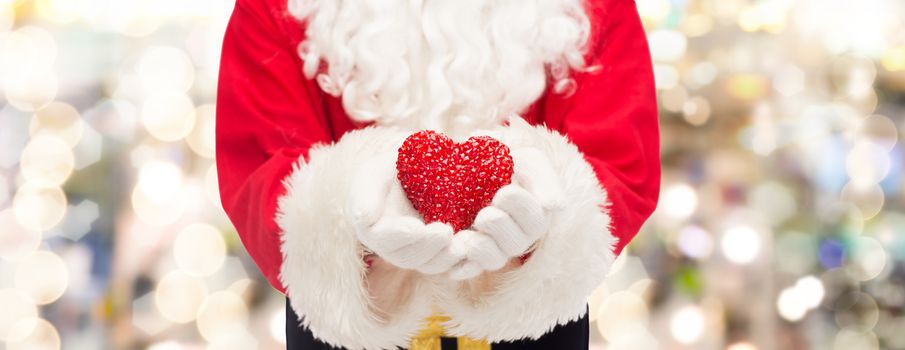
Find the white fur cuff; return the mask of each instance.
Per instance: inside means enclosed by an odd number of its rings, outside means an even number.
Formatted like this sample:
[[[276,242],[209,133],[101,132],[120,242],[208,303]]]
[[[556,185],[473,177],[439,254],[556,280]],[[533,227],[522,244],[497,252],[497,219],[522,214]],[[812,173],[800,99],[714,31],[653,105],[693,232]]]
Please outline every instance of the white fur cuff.
[[[579,150],[564,137],[541,126],[531,126],[519,118],[511,120],[510,126],[491,132],[513,150],[531,146],[550,159],[555,173],[563,187],[563,203],[550,217],[550,228],[538,242],[532,254],[522,266],[496,274],[490,274],[492,280],[477,289],[467,282],[460,284],[450,283],[442,297],[441,309],[452,318],[446,325],[450,334],[495,342],[527,338],[536,339],[548,332],[554,327],[580,318],[585,314],[587,298],[604,279],[614,259],[612,248],[617,239],[610,232],[610,219],[606,212],[607,197],[593,169]]]
[[[387,349],[407,346],[411,337],[415,335],[431,312],[429,283],[419,277],[404,287],[411,297],[400,309],[390,313],[377,309],[375,299],[367,285],[366,266],[362,260],[363,248],[344,212],[351,174],[366,160],[395,151],[408,133],[377,126],[349,132],[335,144],[316,146],[309,151],[308,161],[300,160],[297,167],[284,181],[288,193],[279,199],[277,222],[282,231],[282,252],[284,260],[280,277],[294,310],[300,315],[302,324],[310,329],[314,336],[332,345],[352,350],[365,349]]]

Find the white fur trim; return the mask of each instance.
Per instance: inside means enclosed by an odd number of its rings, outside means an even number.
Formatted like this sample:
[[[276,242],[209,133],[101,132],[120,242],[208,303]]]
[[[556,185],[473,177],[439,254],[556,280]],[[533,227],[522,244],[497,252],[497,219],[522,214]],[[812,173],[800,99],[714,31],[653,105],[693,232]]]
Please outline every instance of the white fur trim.
[[[610,218],[606,212],[607,197],[592,168],[577,148],[564,137],[541,126],[534,127],[519,119],[512,119],[509,126],[491,132],[512,149],[531,147],[539,150],[549,158],[563,188],[564,200],[560,208],[552,213],[549,230],[538,243],[530,258],[522,266],[497,274],[491,288],[476,296],[468,295],[466,284],[449,282],[442,296],[441,309],[452,318],[446,325],[450,334],[497,342],[528,338],[535,339],[550,331],[554,327],[580,318],[585,314],[587,298],[604,279],[615,257],[612,250],[616,240],[610,232]]]
[[[315,337],[335,346],[344,347],[351,350],[407,347],[411,337],[417,334],[431,312],[432,282],[427,278],[417,278],[413,284],[402,288],[412,288],[411,300],[388,319],[382,319],[374,310],[373,296],[369,293],[366,281],[366,267],[362,260],[364,252],[344,211],[351,174],[365,160],[396,150],[408,133],[383,127],[370,127],[346,133],[336,144],[315,146],[309,152],[308,161],[300,160],[296,168],[284,181],[288,193],[279,199],[277,222],[282,231],[282,252],[284,260],[280,277],[293,308],[301,316],[303,325],[309,328]]]

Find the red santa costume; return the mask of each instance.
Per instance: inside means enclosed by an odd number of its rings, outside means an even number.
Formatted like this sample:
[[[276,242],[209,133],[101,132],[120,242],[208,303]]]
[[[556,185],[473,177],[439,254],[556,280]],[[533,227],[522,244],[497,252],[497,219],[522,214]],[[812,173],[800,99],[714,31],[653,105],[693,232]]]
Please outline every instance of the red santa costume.
[[[587,296],[602,282],[616,255],[629,243],[656,205],[660,179],[657,113],[651,63],[643,29],[632,0],[313,0],[238,0],[224,39],[217,104],[217,162],[223,206],[252,258],[273,287],[286,294],[304,327],[320,341],[349,349],[389,349],[409,346],[431,315],[441,314],[445,335],[497,342],[540,338],[556,327],[585,316]],[[398,219],[411,213],[411,204],[391,198],[399,183],[390,181],[397,150],[405,137],[424,128],[443,132],[458,141],[479,133],[497,138],[511,149],[516,166],[511,189],[499,190],[492,206],[478,214],[474,226],[454,235],[448,225]],[[407,249],[384,242],[402,237],[421,242]]]

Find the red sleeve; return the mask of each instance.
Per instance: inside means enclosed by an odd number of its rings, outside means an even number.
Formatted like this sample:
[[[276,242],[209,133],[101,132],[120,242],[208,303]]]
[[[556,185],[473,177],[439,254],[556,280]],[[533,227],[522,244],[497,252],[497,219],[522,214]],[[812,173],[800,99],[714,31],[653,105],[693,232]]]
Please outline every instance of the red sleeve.
[[[287,30],[293,23],[285,8],[285,1],[238,0],[228,25],[223,45],[218,86],[216,129],[216,157],[222,205],[237,231],[249,254],[271,284],[280,291],[285,291],[279,279],[282,256],[280,249],[280,232],[275,222],[277,199],[284,194],[283,178],[289,174],[294,164],[314,143],[330,141],[330,128],[321,103],[323,96],[315,84],[301,73],[301,61],[296,54]]]
[[[618,240],[615,250],[616,255],[631,241],[656,206],[660,184],[659,136],[655,86],[647,40],[634,3],[630,0],[590,1],[589,6],[593,29],[588,65],[600,67],[598,71],[575,74],[577,89],[573,95],[566,97],[554,94],[543,102],[542,112],[547,125],[565,134],[582,152],[593,167],[600,182],[607,192],[613,233]]]

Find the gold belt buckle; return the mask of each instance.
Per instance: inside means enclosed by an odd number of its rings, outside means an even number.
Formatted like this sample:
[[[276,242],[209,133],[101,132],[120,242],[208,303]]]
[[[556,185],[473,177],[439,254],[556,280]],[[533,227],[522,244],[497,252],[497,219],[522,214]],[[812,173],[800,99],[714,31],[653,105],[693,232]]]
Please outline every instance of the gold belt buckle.
[[[442,323],[450,319],[446,316],[438,314],[434,314],[427,318],[425,327],[412,339],[411,343],[410,350],[443,350],[441,346],[441,337],[445,337],[445,332]],[[487,342],[482,340],[476,340],[465,337],[458,337],[456,342],[458,350],[490,350],[491,348]]]

